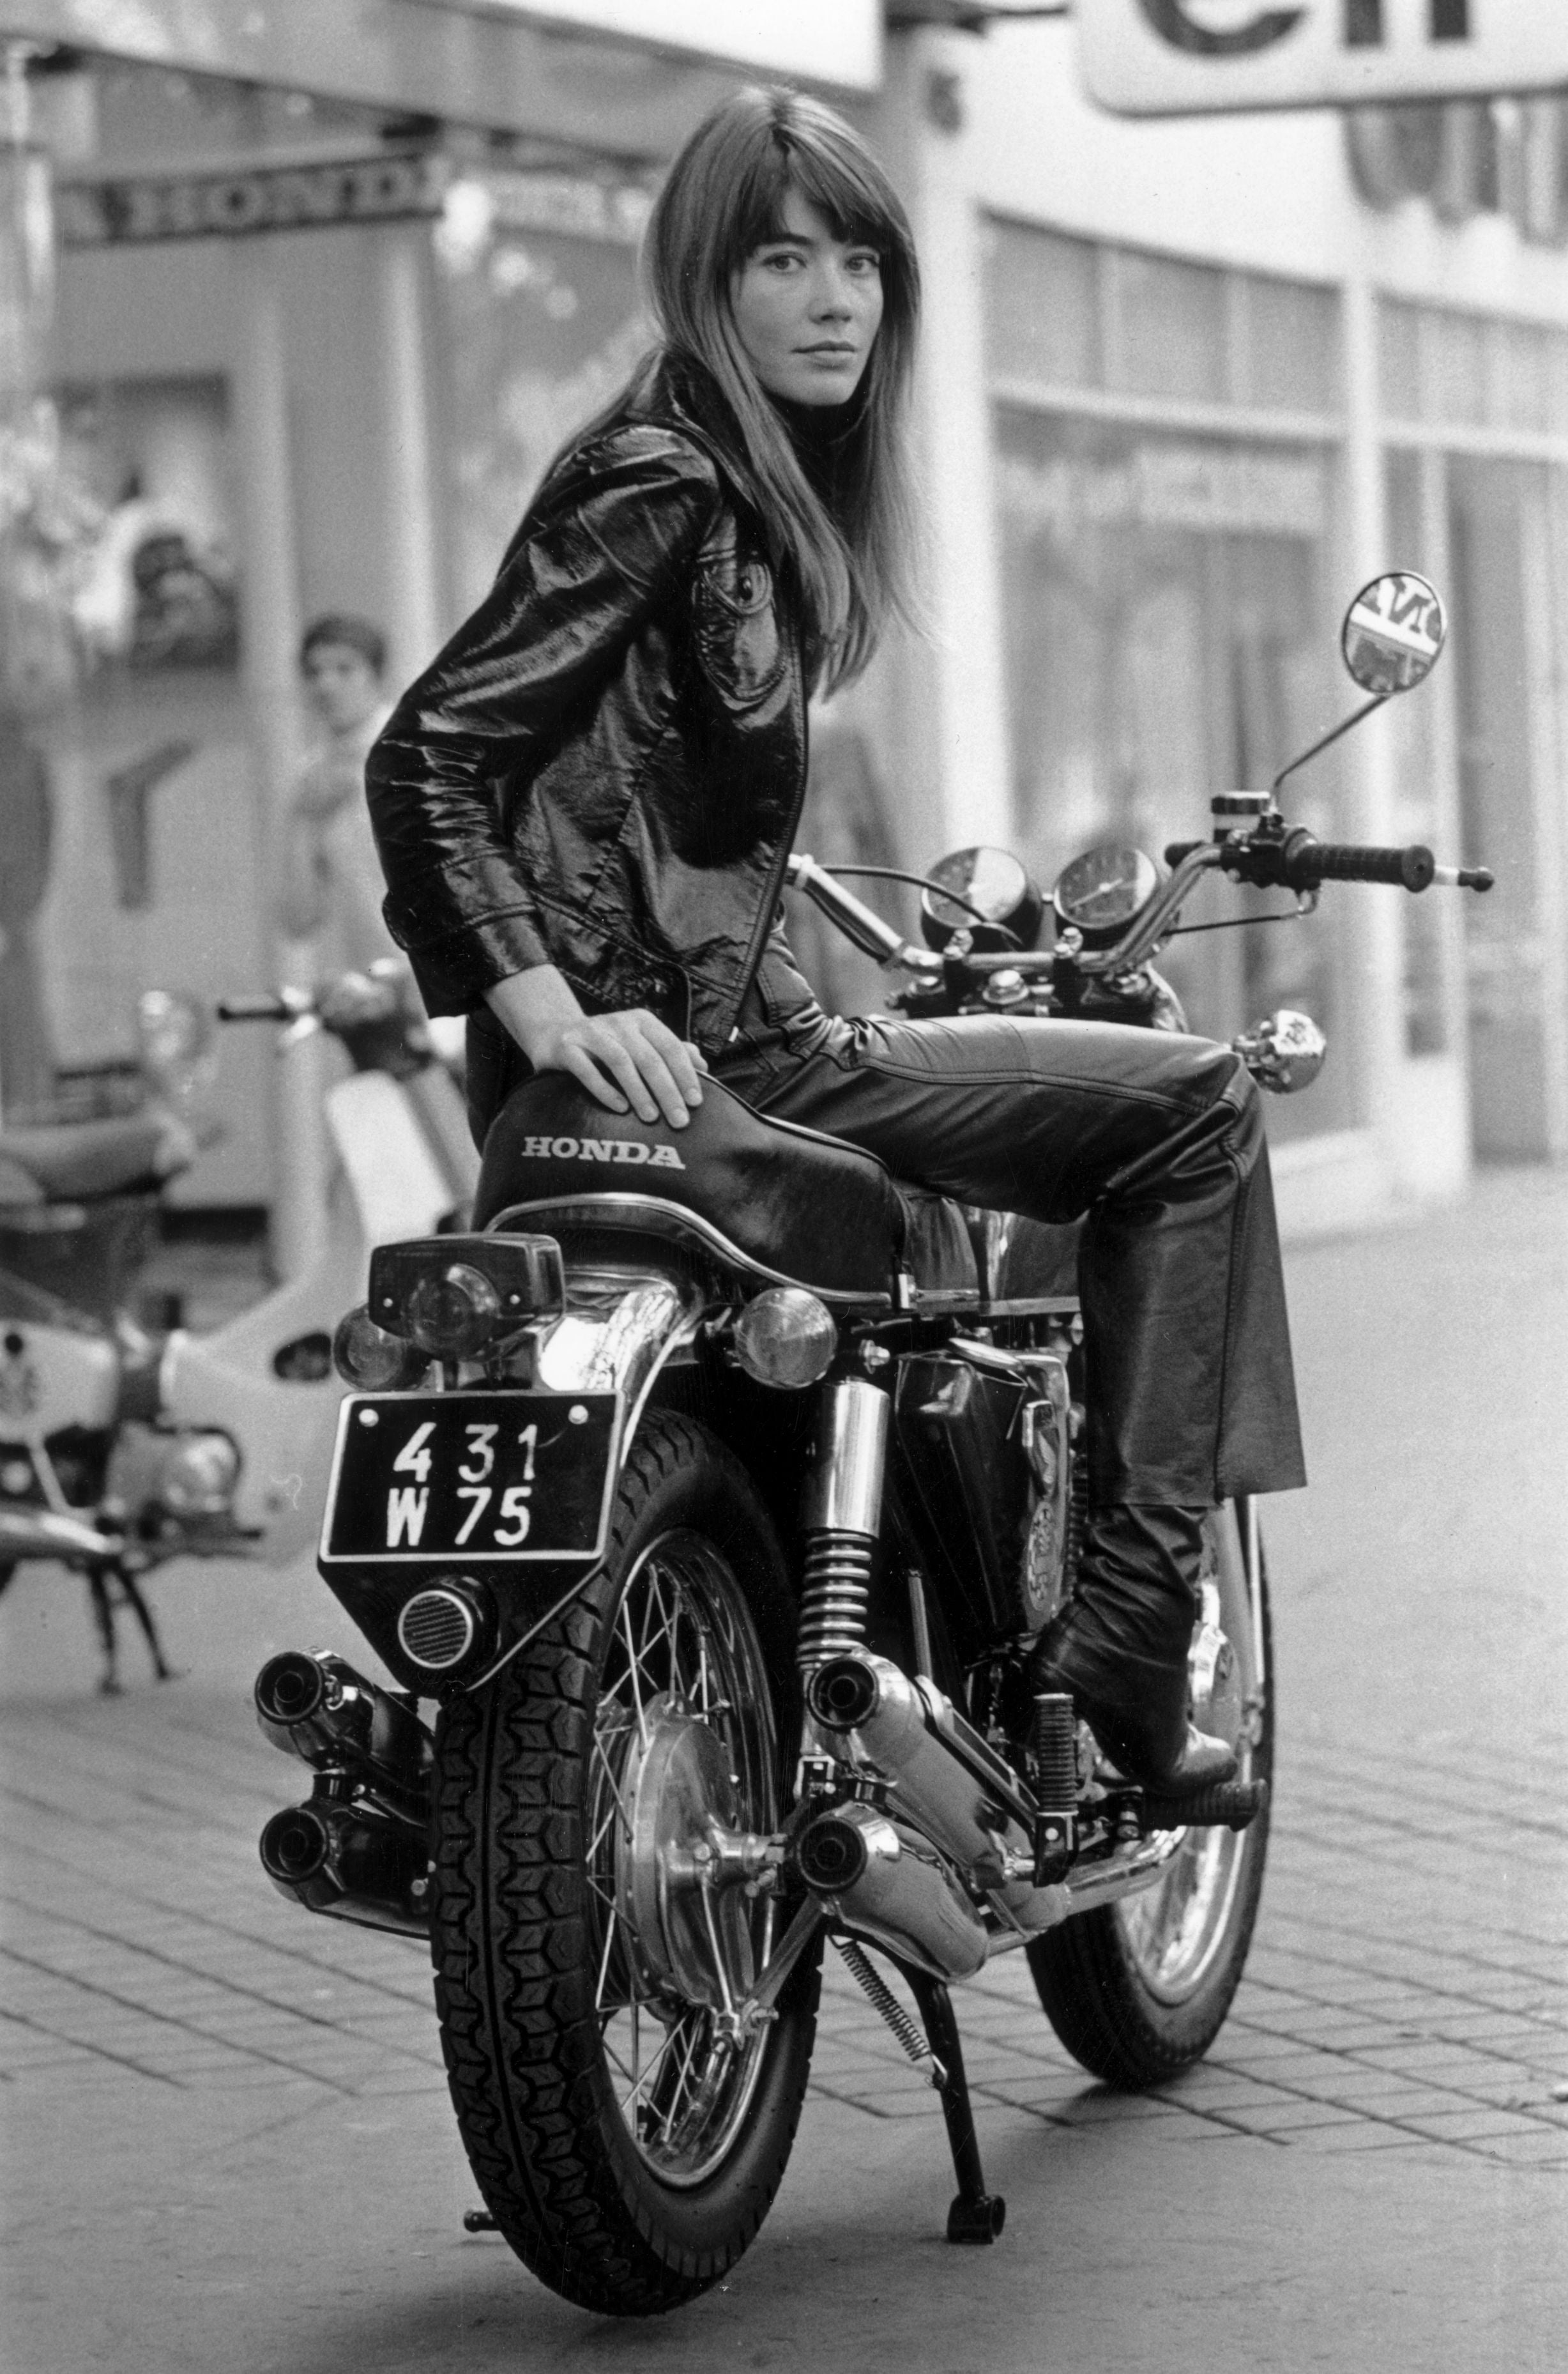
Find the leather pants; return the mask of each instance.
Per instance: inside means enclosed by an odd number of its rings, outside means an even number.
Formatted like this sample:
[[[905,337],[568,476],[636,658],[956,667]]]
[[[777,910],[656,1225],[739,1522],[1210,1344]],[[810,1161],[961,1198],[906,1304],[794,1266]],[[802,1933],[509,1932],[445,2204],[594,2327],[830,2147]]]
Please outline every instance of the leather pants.
[[[877,1155],[895,1174],[967,1203],[1058,1224],[1084,1217],[1078,1261],[1089,1385],[1089,1482],[1093,1503],[1199,1508],[1242,1494],[1296,1488],[1305,1482],[1269,1162],[1258,1093],[1239,1057],[1215,1042],[1112,1024],[983,1016],[951,1020],[846,1020],[825,1017],[776,938],[714,1074],[759,1112],[842,1137]]]

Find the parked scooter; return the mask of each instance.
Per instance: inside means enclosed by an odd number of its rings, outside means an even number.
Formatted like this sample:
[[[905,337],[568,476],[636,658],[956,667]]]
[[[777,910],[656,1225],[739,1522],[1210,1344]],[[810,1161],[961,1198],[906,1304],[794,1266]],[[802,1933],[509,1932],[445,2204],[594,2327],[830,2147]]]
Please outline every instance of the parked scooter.
[[[452,2100],[489,2225],[556,2291],[606,2314],[655,2314],[714,2285],[748,2247],[784,2174],[809,2074],[825,1937],[940,2094],[958,2180],[948,2239],[993,2242],[1004,2211],[983,2180],[949,1987],[1022,1946],[1047,2018],[1086,2068],[1124,2087],[1166,2082],[1212,2043],[1242,1975],[1263,1880],[1275,1733],[1268,1581],[1254,1502],[1215,1510],[1192,1618],[1190,1719],[1235,1751],[1237,1777],[1175,1802],[1127,1779],[1062,1694],[1031,1691],[1029,1648],[1073,1586],[1086,1501],[1084,1369],[1073,1231],[958,1207],[822,1133],[768,1123],[714,1084],[683,1132],[609,1113],[563,1074],[520,1087],[497,1119],[513,1196],[481,1232],[382,1245],[335,1344],[345,1399],[322,1536],[321,1572],[399,1684],[383,1691],[333,1655],[275,1656],[255,1684],[263,1732],[313,1772],[311,1795],[267,1823],[261,1859],[276,1887],[312,1911],[428,1939]],[[789,878],[904,984],[890,1003],[916,1015],[1002,1012],[1186,1027],[1153,959],[1211,875],[1290,894],[1305,913],[1327,880],[1490,887],[1490,875],[1437,867],[1429,850],[1325,845],[1281,815],[1274,791],[1217,797],[1212,835],[1151,856],[1108,846],[1071,864],[1050,894],[1054,945],[1036,952],[1047,902],[1006,852],[959,851],[928,878],[918,947],[802,855]],[[1442,645],[1442,607],[1429,585],[1406,576],[1365,588],[1346,620],[1345,657],[1375,704],[1422,676]],[[1305,1017],[1280,1015],[1235,1042],[1263,1087],[1292,1091],[1316,1075],[1325,1043]],[[925,2033],[871,1957],[902,1974]]]
[[[345,1047],[357,1069],[325,1093],[326,1126],[335,1159],[321,1240],[306,1268],[234,1320],[206,1334],[147,1325],[135,1309],[135,1284],[158,1239],[162,1190],[194,1158],[198,1142],[186,1117],[205,1054],[205,1020],[189,1002],[150,992],[140,1008],[146,1103],[125,1118],[0,1131],[0,1589],[22,1561],[53,1560],[87,1577],[103,1648],[103,1689],[118,1688],[114,1611],[122,1604],[140,1621],[159,1679],[170,1673],[138,1579],[175,1557],[245,1555],[281,1566],[309,1546],[326,1479],[340,1390],[332,1373],[332,1330],[375,1244],[462,1219],[478,1173],[459,1093],[409,1005],[401,967],[339,980],[317,995],[291,990],[227,1002],[218,1018],[284,1023],[279,1059],[298,1063],[312,1034],[325,1028]]]

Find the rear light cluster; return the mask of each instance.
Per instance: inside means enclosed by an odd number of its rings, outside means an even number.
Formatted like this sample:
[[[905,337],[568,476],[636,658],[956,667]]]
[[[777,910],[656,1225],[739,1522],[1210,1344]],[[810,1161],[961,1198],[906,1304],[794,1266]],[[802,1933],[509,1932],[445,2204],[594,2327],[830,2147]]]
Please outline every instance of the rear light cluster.
[[[565,1309],[564,1272],[559,1244],[550,1237],[471,1235],[420,1240],[378,1248],[371,1256],[369,1302],[347,1314],[334,1339],[334,1359],[340,1374],[361,1390],[401,1391],[417,1382],[432,1359],[453,1361],[498,1353],[535,1319]]]

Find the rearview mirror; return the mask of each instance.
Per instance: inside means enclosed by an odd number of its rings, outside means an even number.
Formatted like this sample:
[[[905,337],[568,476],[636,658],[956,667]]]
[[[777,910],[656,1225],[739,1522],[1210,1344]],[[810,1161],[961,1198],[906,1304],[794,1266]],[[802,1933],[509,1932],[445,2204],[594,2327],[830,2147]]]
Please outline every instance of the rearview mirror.
[[[1381,575],[1361,589],[1345,616],[1340,646],[1347,670],[1359,686],[1375,697],[1384,698],[1413,688],[1431,672],[1443,649],[1447,626],[1440,596],[1427,580],[1413,572],[1401,571]]]

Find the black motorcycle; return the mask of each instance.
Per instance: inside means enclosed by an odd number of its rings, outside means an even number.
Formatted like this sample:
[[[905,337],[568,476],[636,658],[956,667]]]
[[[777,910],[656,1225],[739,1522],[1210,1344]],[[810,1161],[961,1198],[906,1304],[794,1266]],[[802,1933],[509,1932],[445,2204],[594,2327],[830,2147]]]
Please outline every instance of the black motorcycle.
[[[751,2243],[783,2175],[808,2080],[825,1939],[941,2093],[958,2181],[948,2239],[993,2241],[1004,2209],[984,2185],[948,1987],[1022,1946],[1056,2033],[1091,2073],[1129,2088],[1169,2079],[1211,2045],[1239,1982],[1263,1882],[1274,1729],[1268,1585],[1255,1506],[1240,1500],[1211,1518],[1190,1653],[1192,1720],[1235,1747],[1238,1777],[1176,1805],[1127,1780],[1059,1695],[1030,1696],[1027,1649],[1072,1584],[1083,1520],[1084,1371],[1071,1231],[965,1209],[904,1184],[841,1142],[763,1122],[715,1087],[683,1133],[609,1115],[565,1075],[547,1075],[509,1105],[518,1198],[482,1232],[382,1246],[335,1347],[346,1381],[320,1570],[404,1688],[386,1692],[330,1654],[275,1656],[255,1685],[263,1732],[316,1769],[310,1799],[266,1825],[261,1859],[276,1886],[311,1910],[429,1939],[451,2097],[490,2225],[562,2296],[608,2314],[654,2314],[711,2286]],[[1218,798],[1212,838],[1165,853],[1100,848],[1068,868],[1052,891],[1053,945],[1035,951],[1047,904],[1004,852],[962,851],[926,879],[917,947],[803,855],[789,878],[907,984],[892,1002],[910,1015],[1008,1011],[1185,1027],[1151,960],[1210,872],[1313,903],[1325,879],[1488,887],[1489,876],[1436,868],[1428,850],[1328,846],[1284,822],[1273,793]],[[1427,672],[1443,638],[1436,594],[1409,575],[1368,586],[1348,616],[1344,651],[1375,705]],[[1235,1042],[1265,1087],[1301,1087],[1321,1064],[1324,1041],[1304,1016],[1280,1016]]]

